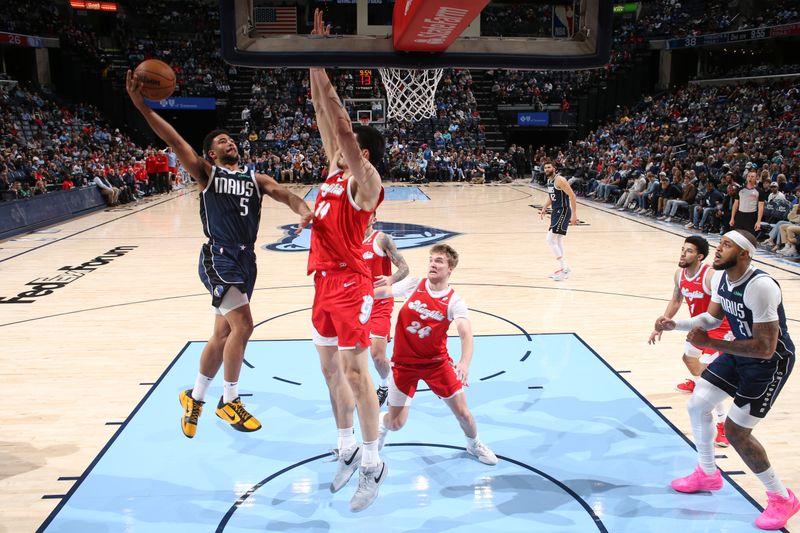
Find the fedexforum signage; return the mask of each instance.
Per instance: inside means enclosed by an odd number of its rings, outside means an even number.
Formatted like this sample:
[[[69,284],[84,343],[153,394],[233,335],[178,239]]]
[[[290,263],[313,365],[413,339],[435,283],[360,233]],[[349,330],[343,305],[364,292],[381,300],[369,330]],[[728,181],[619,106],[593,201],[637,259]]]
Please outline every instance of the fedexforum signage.
[[[13,297],[0,297],[0,304],[25,304],[34,303],[38,298],[52,294],[55,290],[60,289],[102,266],[108,264],[115,259],[126,254],[138,246],[118,246],[88,261],[76,266],[65,266],[58,269],[59,273],[51,277],[38,278],[25,284],[29,288]]]

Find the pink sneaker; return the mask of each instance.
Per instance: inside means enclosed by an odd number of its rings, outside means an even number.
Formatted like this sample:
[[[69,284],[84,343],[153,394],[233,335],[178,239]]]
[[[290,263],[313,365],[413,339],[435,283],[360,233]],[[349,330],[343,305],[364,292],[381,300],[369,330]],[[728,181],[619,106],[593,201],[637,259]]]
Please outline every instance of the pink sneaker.
[[[685,493],[693,493],[701,491],[711,491],[721,489],[723,485],[723,479],[718,468],[714,474],[706,474],[698,464],[693,473],[687,476],[673,480],[670,485],[674,490]]]
[[[763,512],[755,521],[756,526],[765,530],[778,530],[784,527],[789,519],[800,510],[800,502],[792,491],[788,489],[789,497],[784,499],[780,494],[767,492],[768,500],[767,508]]]

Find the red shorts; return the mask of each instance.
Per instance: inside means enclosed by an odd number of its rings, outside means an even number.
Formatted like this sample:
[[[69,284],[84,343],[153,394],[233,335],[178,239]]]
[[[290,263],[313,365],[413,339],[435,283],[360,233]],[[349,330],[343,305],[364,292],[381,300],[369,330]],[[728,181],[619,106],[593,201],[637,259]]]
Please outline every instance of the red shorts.
[[[312,310],[312,323],[314,330],[314,343],[321,346],[337,346],[344,349],[352,349],[358,347],[366,348],[370,345],[369,336],[369,325],[373,301],[373,287],[370,279],[350,270],[318,272],[314,276],[315,294]]]
[[[419,380],[423,380],[428,386],[432,392],[441,398],[447,399],[452,397],[463,389],[463,385],[457,376],[450,357],[446,359],[425,365],[406,365],[393,363],[389,386],[389,405],[399,407],[408,406],[415,394]]]
[[[391,318],[393,307],[393,298],[375,300],[369,324],[370,338],[382,338],[391,341]]]
[[[174,174],[178,173],[177,172],[177,168],[175,167],[168,167],[168,172]]]

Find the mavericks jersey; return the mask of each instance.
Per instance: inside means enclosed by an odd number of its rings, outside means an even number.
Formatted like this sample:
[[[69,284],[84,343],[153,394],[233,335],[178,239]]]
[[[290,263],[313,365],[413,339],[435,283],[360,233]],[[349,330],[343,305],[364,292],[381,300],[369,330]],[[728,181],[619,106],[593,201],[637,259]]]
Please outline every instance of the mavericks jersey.
[[[555,179],[547,181],[547,190],[551,201],[551,205],[553,212],[570,209],[569,198],[565,191],[562,190],[555,187]]]
[[[769,275],[758,269],[753,269],[747,273],[748,279],[741,283],[729,288],[727,272],[723,272],[717,291],[721,306],[730,324],[731,330],[736,339],[741,340],[753,339],[753,312],[744,304],[744,295],[748,285],[756,279]],[[788,332],[782,299],[777,309],[779,328],[779,333],[776,351],[773,355],[781,359],[794,355],[794,346]],[[777,285],[777,281],[770,279]],[[741,358],[752,360],[751,358]]]
[[[200,214],[205,235],[213,242],[239,245],[254,246],[260,221],[262,196],[253,171],[243,168],[233,171],[214,165],[207,186],[200,194]]]
[[[697,316],[707,311],[711,301],[711,294],[707,292],[704,282],[706,276],[710,265],[704,263],[697,273],[691,278],[687,276],[686,269],[681,269],[679,283],[680,291],[688,307],[692,317]],[[731,329],[726,317],[718,328],[708,332],[710,337],[716,339],[724,339],[727,334]]]
[[[343,177],[343,171],[339,170],[330,174],[320,188],[315,204],[307,272],[348,269],[368,277],[371,273],[362,256],[362,245],[369,220],[373,211],[365,211],[358,207],[352,194],[351,184],[352,178]],[[376,208],[383,200],[383,187]]]

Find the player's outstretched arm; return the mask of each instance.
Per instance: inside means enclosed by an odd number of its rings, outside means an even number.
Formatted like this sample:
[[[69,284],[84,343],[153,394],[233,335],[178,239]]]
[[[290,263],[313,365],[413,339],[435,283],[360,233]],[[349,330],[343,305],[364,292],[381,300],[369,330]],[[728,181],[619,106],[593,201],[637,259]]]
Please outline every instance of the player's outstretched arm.
[[[126,77],[126,89],[134,105],[143,116],[154,133],[170,146],[191,176],[197,180],[199,185],[203,188],[207,185],[211,170],[211,164],[203,158],[198,155],[170,124],[144,103],[144,97],[141,92],[144,83],[134,77],[132,71],[128,70]]]
[[[680,289],[679,280],[680,270],[677,270],[674,276],[674,289],[670,300],[663,314],[657,319],[657,324],[659,320],[671,320],[679,310],[682,302],[682,297]],[[662,331],[654,330],[649,337],[648,344],[654,344],[661,339]],[[712,272],[709,268],[709,272]]]
[[[314,98],[312,91],[312,99],[316,112],[322,111],[329,121],[336,144],[327,148],[340,152],[348,166],[357,185],[355,200],[359,207],[371,212],[377,205],[381,190],[381,180],[377,170],[364,156],[353,132],[351,120],[348,114],[326,74],[323,69],[312,69],[310,74],[318,84],[319,98]],[[315,13],[315,34],[325,31],[321,11],[317,9]],[[337,156],[335,152],[327,154],[329,159]],[[330,162],[335,165],[335,160]]]
[[[322,105],[323,98],[327,97],[329,90],[333,89],[325,69],[321,68],[311,68],[309,72],[312,102],[314,108],[317,125],[323,144],[323,148],[329,161],[329,169],[331,163],[335,164],[337,155],[338,147],[334,134],[330,116],[325,111]],[[316,9],[314,15],[314,24],[311,34],[324,38],[330,34],[330,26],[323,23],[322,10]]]
[[[409,272],[409,268],[402,254],[400,254],[392,237],[384,233],[380,235],[379,246],[387,255],[396,268],[396,271],[390,276],[378,276],[374,284],[375,288],[394,284],[406,278]]]
[[[468,318],[459,317],[455,321],[458,333],[460,338],[461,350],[461,356],[459,360],[455,365],[456,371],[464,385],[468,385],[468,380],[469,368],[473,355],[474,346],[473,335],[470,322]]]
[[[256,173],[256,179],[262,192],[277,201],[286,204],[290,209],[301,217],[297,233],[310,224],[313,214],[304,200],[295,194],[266,174]]]

